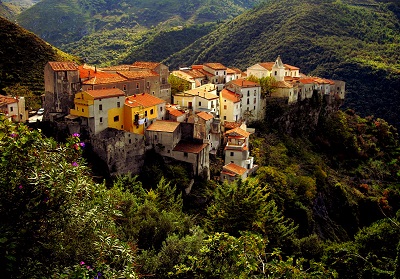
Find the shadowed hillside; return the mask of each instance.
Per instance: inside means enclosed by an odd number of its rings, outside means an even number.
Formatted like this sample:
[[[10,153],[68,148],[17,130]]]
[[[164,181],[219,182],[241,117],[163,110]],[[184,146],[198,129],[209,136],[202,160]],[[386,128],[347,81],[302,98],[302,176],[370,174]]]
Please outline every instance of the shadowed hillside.
[[[1,17],[0,18],[0,69],[0,89],[20,83],[27,86],[38,95],[42,94],[44,89],[44,65],[49,61],[71,61],[77,59],[58,50],[47,43],[32,33]]]
[[[80,0],[44,0],[20,14],[17,19],[20,24],[43,39],[61,49],[82,57],[86,57],[88,62],[94,64],[115,64],[117,60],[131,54],[133,50],[147,39],[162,30],[168,30],[173,27],[182,27],[188,25],[194,25],[231,19],[253,6],[258,0],[239,1],[235,0],[190,0],[186,1],[170,0],[121,0],[117,1],[111,0],[96,1]],[[185,46],[193,41],[188,41],[184,40]],[[168,53],[164,58],[172,54]]]
[[[395,2],[383,3],[371,0],[361,6],[361,1],[355,1],[351,4],[339,1],[320,0],[308,1],[281,0],[283,1],[269,1],[221,26],[215,31],[164,61],[172,68],[210,61],[217,61],[244,69],[261,61],[273,61],[280,54],[285,63],[298,66],[305,73],[318,75],[334,79],[341,79],[347,81],[347,93],[346,106],[352,107],[363,115],[373,114],[399,126],[399,116],[397,110],[400,104],[398,96],[400,85],[400,23],[394,12],[398,6]]]

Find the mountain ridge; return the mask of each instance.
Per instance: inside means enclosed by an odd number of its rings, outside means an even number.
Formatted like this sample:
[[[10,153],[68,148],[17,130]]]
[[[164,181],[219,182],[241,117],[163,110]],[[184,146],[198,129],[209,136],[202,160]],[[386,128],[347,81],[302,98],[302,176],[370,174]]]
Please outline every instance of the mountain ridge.
[[[229,66],[234,66],[243,70],[259,62],[272,61],[280,54],[285,63],[299,67],[303,73],[347,81],[348,91],[345,106],[352,107],[362,115],[373,115],[383,118],[400,128],[400,123],[397,108],[400,104],[400,99],[392,96],[398,95],[400,84],[400,25],[396,14],[389,9],[391,4],[372,1],[379,6],[369,7],[351,5],[338,1],[299,1],[283,0],[278,3],[272,1],[268,1],[222,25],[205,37],[198,40],[183,50],[162,61],[173,68],[211,61],[218,61]]]

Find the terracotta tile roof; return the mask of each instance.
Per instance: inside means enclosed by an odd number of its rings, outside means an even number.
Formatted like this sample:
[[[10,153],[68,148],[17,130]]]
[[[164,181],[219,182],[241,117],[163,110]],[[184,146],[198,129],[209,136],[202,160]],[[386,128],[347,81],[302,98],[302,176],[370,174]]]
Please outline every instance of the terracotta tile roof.
[[[226,99],[235,103],[238,102],[240,102],[241,98],[240,100],[240,95],[233,92],[227,89],[224,89],[219,93],[222,94],[222,98]]]
[[[107,84],[111,84],[115,83],[122,82],[126,81],[126,79],[116,74],[115,76],[111,77],[94,77],[82,82],[82,84],[87,85],[94,85]]]
[[[79,72],[81,80],[83,80],[81,84],[88,85],[107,84],[127,81],[127,79],[115,73],[103,72],[95,69],[91,67],[83,66],[79,66]]]
[[[167,108],[167,110],[169,113],[169,114],[174,116],[177,117],[184,115],[185,113],[177,109],[173,108]]]
[[[223,167],[223,171],[227,171],[241,176],[242,175],[247,172],[247,169],[233,163],[230,163],[224,166]]]
[[[149,107],[164,103],[166,102],[166,101],[146,93],[141,93],[143,94],[137,94],[129,96],[125,99],[125,105],[129,106],[130,107]]]
[[[290,70],[299,70],[299,68],[291,65],[285,64],[284,63],[285,68],[289,69]]]
[[[0,95],[0,105],[7,104],[17,103],[17,101],[14,97],[8,96]]]
[[[233,137],[238,136],[245,137],[246,138],[250,136],[250,133],[244,130],[239,127],[235,128],[224,133],[226,134],[224,135],[233,136]]]
[[[166,132],[171,133],[173,132],[179,127],[180,123],[181,122],[162,120],[158,120],[154,122],[145,130],[149,131]]]
[[[128,65],[124,64],[126,65],[119,65],[102,68],[100,68],[97,70],[104,71],[116,71],[114,72],[121,71],[129,71],[129,69],[131,66],[132,65]]]
[[[250,87],[259,87],[260,85],[258,83],[243,79],[238,79],[231,81],[231,83],[241,87],[247,88]]]
[[[334,82],[330,80],[318,77],[314,77],[314,81],[319,84],[334,84]]]
[[[152,70],[156,68],[156,67],[161,64],[158,62],[151,62],[137,61],[131,65],[131,67],[145,69],[150,69]]]
[[[196,114],[198,115],[198,116],[203,119],[207,121],[214,118],[214,116],[213,115],[206,112],[201,112]]]
[[[240,122],[234,122],[224,121],[223,126],[224,126],[226,130],[231,129],[233,129],[241,126],[242,123]]]
[[[276,87],[281,88],[293,88],[293,85],[285,81],[277,81],[275,84]]]
[[[185,73],[189,75],[194,78],[205,78],[206,76],[206,74],[196,69],[191,69],[193,70],[181,70]]]
[[[242,74],[242,72],[239,68],[233,67],[228,67],[227,69],[227,73],[232,74],[230,73]]]
[[[220,98],[215,94],[209,92],[206,87],[200,87],[194,89],[188,90],[183,93],[188,94],[189,94],[193,96],[198,96],[208,100],[212,100]]]
[[[206,66],[214,70],[225,70],[228,68],[220,63],[204,63],[204,66]]]
[[[122,90],[115,88],[111,89],[107,89],[93,90],[87,90],[86,92],[95,99],[111,98],[112,97],[125,96],[125,94]]]
[[[204,143],[197,143],[185,141],[180,141],[175,147],[173,150],[174,151],[184,152],[197,154],[205,148],[208,144]]]
[[[192,65],[191,68],[194,69],[198,69],[196,70],[203,69],[203,65]]]
[[[48,62],[48,63],[53,70],[54,71],[74,71],[78,70],[78,65],[74,62]]]
[[[198,71],[205,76],[209,77],[213,77],[214,75],[213,74],[208,72],[203,69],[197,69],[197,71]]]
[[[272,71],[272,68],[275,63],[276,62],[264,62],[262,63],[258,63],[260,66],[268,70],[268,71]]]
[[[151,70],[136,70],[132,71],[122,71],[117,73],[127,79],[141,79],[149,77],[154,77],[159,76],[157,73]]]
[[[314,78],[300,78],[298,81],[303,84],[311,84],[315,83],[315,82]]]
[[[261,63],[257,63],[261,66],[269,71],[272,71],[272,67],[274,66],[275,62],[265,62]],[[284,63],[285,68],[289,70],[299,70],[299,68],[291,65],[285,64]]]

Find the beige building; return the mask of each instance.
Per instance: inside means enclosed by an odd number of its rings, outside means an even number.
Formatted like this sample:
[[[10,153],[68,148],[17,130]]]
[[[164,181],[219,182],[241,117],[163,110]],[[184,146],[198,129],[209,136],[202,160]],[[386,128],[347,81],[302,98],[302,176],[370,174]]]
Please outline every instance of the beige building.
[[[155,122],[146,129],[146,140],[147,144],[152,145],[158,153],[159,153],[163,156],[173,158],[173,159],[191,164],[194,175],[198,175],[208,179],[210,175],[209,170],[209,144],[194,140],[190,141],[185,140],[181,140],[181,128],[179,122],[160,120]]]
[[[220,93],[220,117],[223,125],[225,121],[230,122],[237,122],[241,121],[241,101],[240,94],[238,94],[234,92],[227,89],[223,89]]]
[[[45,93],[45,98],[43,106],[45,110],[43,118],[45,120],[51,120],[51,121],[69,114],[69,110],[74,107],[74,99],[75,95],[81,88],[78,65],[73,62],[48,62],[45,66],[44,71]]]
[[[283,81],[285,76],[290,77],[300,77],[300,68],[286,64],[284,64],[279,55],[275,61],[276,62],[268,62],[258,63],[248,68],[247,69],[247,76],[254,76],[258,78],[268,77],[272,77],[279,81]]]
[[[222,181],[226,180],[230,182],[232,182],[237,179],[241,179],[244,180],[247,178],[248,174],[248,173],[247,169],[239,166],[233,163],[226,164],[228,165],[223,166],[223,170],[221,172],[220,178]]]
[[[169,72],[169,68],[165,65],[161,63],[157,62],[147,62],[137,61],[130,66],[129,71],[140,71],[147,70],[152,72],[150,73],[155,73],[157,76],[157,80],[145,80],[145,85],[146,89],[145,91],[139,93],[145,92],[150,94],[158,98],[163,99],[167,103],[171,103],[171,86],[168,82]],[[149,89],[148,93],[146,90]]]
[[[226,89],[227,89],[240,95],[241,99],[241,117],[247,121],[258,120],[262,120],[264,117],[262,104],[261,99],[261,88],[259,84],[254,82],[243,79],[236,79],[226,84]]]
[[[70,110],[70,115],[80,117],[81,119],[81,125],[88,127],[91,134],[95,135],[101,132],[107,128],[114,128],[120,130],[124,130],[124,109],[125,95],[123,91],[114,87],[113,89],[106,89],[82,91],[76,94],[75,93],[74,108]]]
[[[173,100],[174,104],[178,105],[182,108],[186,108],[195,112],[204,111],[213,113],[219,116],[219,98],[217,94],[216,86],[212,84],[206,84],[197,88],[185,91],[186,92],[176,94],[173,96]]]
[[[5,115],[6,117],[15,122],[24,122],[28,120],[28,115],[25,108],[25,101],[24,97],[16,97],[0,95],[0,113]]]

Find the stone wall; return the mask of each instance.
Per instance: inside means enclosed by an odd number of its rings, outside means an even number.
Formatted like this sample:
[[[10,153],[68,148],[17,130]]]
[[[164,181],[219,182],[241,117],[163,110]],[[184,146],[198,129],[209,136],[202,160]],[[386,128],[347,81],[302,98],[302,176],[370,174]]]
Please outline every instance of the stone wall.
[[[139,174],[144,162],[144,156],[146,149],[144,138],[145,136],[114,129],[107,129],[102,132],[92,137],[90,140],[93,150],[107,165],[111,176],[120,174],[124,174],[129,172],[133,174]]]

